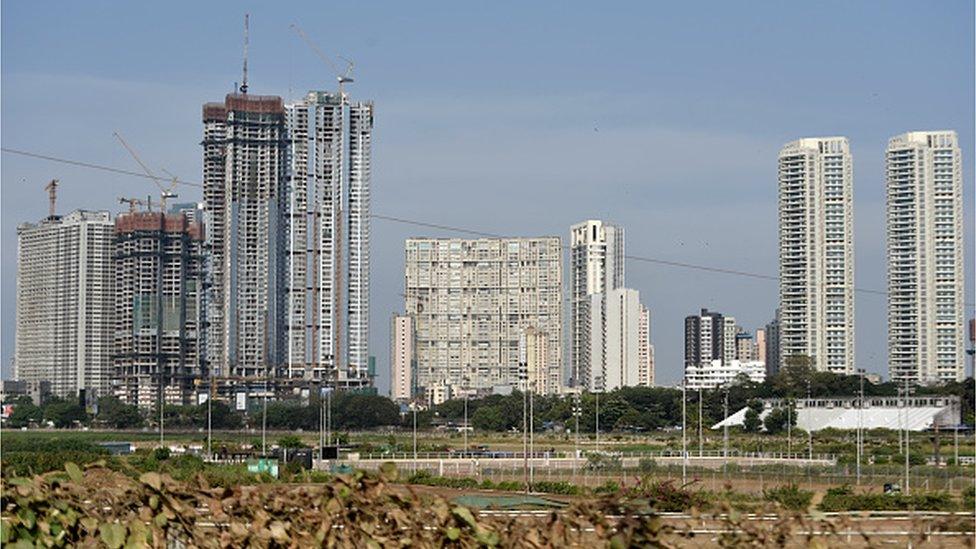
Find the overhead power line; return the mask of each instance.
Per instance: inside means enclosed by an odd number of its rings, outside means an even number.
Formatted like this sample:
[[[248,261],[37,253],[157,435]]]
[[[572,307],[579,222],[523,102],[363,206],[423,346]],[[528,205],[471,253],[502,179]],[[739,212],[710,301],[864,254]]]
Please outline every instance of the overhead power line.
[[[147,174],[118,168],[80,161],[62,158],[36,153],[4,147],[1,152],[12,154],[39,159],[60,163],[88,168],[131,176],[149,179],[154,179]],[[201,188],[204,186],[200,183],[183,180],[175,179],[173,181],[179,184]]]
[[[778,276],[686,262],[628,254],[623,257],[631,261],[667,266],[717,274],[777,282]],[[93,163],[63,158],[10,148],[2,147],[0,151],[6,153],[82,167],[148,179],[152,179],[148,174]],[[370,217],[381,220],[415,226],[489,238],[503,238],[506,236],[479,230],[430,222],[380,214],[372,213]],[[854,288],[855,292],[874,295],[887,296],[887,291],[864,288]],[[201,183],[174,178],[172,183],[200,188],[204,187]],[[976,306],[972,303],[965,303],[966,308]],[[562,248],[567,249],[570,247],[563,244]]]

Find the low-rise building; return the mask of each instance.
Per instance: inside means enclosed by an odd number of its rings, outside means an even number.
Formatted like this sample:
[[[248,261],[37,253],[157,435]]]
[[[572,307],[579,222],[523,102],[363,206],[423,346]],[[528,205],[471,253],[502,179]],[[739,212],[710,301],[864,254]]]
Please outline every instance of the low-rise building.
[[[690,366],[685,368],[685,383],[687,389],[712,389],[727,386],[744,379],[757,383],[761,383],[765,380],[766,372],[764,363],[757,361],[748,361],[744,362],[733,360],[726,363],[719,359],[715,359],[708,363],[697,366]]]

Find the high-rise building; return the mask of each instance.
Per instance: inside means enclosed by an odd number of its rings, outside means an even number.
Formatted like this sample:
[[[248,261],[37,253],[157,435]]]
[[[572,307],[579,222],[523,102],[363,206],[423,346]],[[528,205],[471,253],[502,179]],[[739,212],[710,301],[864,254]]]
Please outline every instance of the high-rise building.
[[[766,346],[767,346],[766,339],[766,328],[760,328],[755,331],[754,354],[757,360],[766,364],[767,359]]]
[[[417,379],[418,390],[444,384],[460,390],[492,388],[498,386],[517,388],[520,379],[519,342],[525,330],[531,327],[547,335],[547,366],[561,382],[562,336],[562,253],[559,237],[499,238],[460,239],[410,238],[405,243],[405,311],[415,319]]]
[[[780,369],[780,310],[777,309],[773,320],[765,326],[765,360],[767,376],[772,376],[778,373]]]
[[[571,302],[570,367],[574,385],[592,390],[591,382],[594,377],[590,371],[592,353],[588,348],[590,336],[586,327],[590,310],[588,296],[624,287],[624,233],[623,228],[596,220],[588,220],[571,226],[570,243],[570,286]]]
[[[803,138],[787,144],[780,152],[778,162],[779,196],[779,234],[781,330],[780,335],[781,363],[788,357],[800,355],[809,357],[815,370],[849,374],[854,371],[854,288],[852,162],[848,141],[845,137]]]
[[[289,269],[288,320],[286,361],[288,376],[332,380],[340,386],[361,386],[371,383],[368,371],[369,307],[371,141],[373,124],[373,106],[371,102],[350,102],[346,94],[312,90],[302,101],[285,106],[289,148],[288,175],[291,190],[287,207],[289,226],[287,253]]]
[[[754,340],[752,335],[740,327],[737,327],[734,340],[736,348],[735,354],[735,358],[741,362],[750,362],[758,360],[756,353]]]
[[[53,215],[37,223],[25,223],[18,226],[17,302],[14,371],[14,379],[31,382],[49,381],[53,395],[64,397],[84,396],[88,399],[109,394],[112,362],[115,307],[114,244],[114,225],[108,212],[76,211],[63,217]]]
[[[207,103],[203,108],[204,137],[203,141],[204,195],[209,256],[208,335],[208,361],[217,374],[255,378],[284,374],[287,276],[288,198],[285,111],[281,97],[232,93],[221,103]]]
[[[605,293],[604,356],[602,383],[595,390],[610,391],[621,387],[640,386],[639,372],[642,366],[640,354],[640,320],[642,306],[639,301],[639,291],[627,288],[619,288]]]
[[[391,332],[391,399],[399,401],[408,401],[414,397],[414,363],[415,359],[414,350],[414,341],[413,320],[410,315],[394,314],[392,319]]]
[[[705,364],[709,364],[714,360],[719,360],[727,364],[736,357],[736,328],[735,319],[707,309],[701,309],[701,314],[685,317],[685,368]]]
[[[965,371],[964,334],[964,274],[961,153],[955,131],[907,132],[889,140],[886,156],[888,285],[888,360],[891,381],[923,383],[962,381]]]
[[[586,370],[589,376],[584,387],[593,392],[601,392],[629,386],[646,386],[654,380],[650,356],[649,339],[650,325],[649,311],[640,303],[640,296],[637,290],[626,288],[618,288],[605,293],[591,294],[582,306],[584,326],[588,334],[585,347],[585,357],[589,366]]]
[[[654,387],[654,379],[653,346],[651,342],[650,326],[651,322],[649,309],[645,306],[641,304],[638,331],[638,385],[648,387]]]
[[[519,390],[528,390],[538,394],[558,394],[561,382],[561,377],[553,375],[559,372],[548,365],[549,356],[548,347],[548,335],[532,326],[528,326],[521,334],[519,340],[519,359],[522,372],[522,378],[519,384]]]
[[[123,401],[144,408],[156,407],[159,402],[180,405],[193,404],[194,381],[204,375],[206,369],[201,344],[204,335],[203,264],[203,227],[182,213],[134,212],[118,216],[115,225],[115,303],[113,393]]]

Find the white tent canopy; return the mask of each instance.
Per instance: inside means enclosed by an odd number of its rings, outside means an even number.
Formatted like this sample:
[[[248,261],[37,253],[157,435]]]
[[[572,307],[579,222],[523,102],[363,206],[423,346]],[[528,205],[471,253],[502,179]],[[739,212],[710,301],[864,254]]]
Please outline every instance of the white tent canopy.
[[[903,405],[905,400],[894,397],[878,397],[866,398],[864,408],[858,408],[856,397],[828,399],[797,399],[796,404],[796,426],[802,430],[815,431],[828,428],[854,430],[859,426],[864,429],[886,428],[894,430],[907,428],[912,431],[923,431],[937,426],[950,429],[960,423],[960,410],[958,397],[919,397],[909,398],[907,407]],[[712,426],[712,429],[721,429],[726,426],[743,426],[748,407],[745,407]],[[760,415],[763,420],[775,408],[785,404],[781,399],[764,400],[764,409]]]

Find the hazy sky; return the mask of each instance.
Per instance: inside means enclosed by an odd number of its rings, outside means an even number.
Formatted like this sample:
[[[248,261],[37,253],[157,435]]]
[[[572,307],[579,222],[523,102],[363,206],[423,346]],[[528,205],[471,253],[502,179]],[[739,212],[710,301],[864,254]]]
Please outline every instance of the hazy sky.
[[[512,235],[567,235],[571,223],[599,217],[625,226],[629,254],[777,274],[776,156],[783,143],[804,136],[843,135],[850,137],[854,157],[856,286],[885,289],[883,151],[889,137],[909,130],[956,129],[963,147],[967,253],[973,248],[974,3],[962,0],[940,2],[635,2],[631,3],[417,2],[3,2],[2,7],[2,146],[138,170],[111,134],[119,130],[153,169],[165,168],[187,180],[201,180],[201,104],[222,98],[240,78],[242,13],[251,13],[250,92],[296,98],[307,90],[333,87],[332,73],[288,27],[297,21],[322,50],[344,54],[356,62],[352,96],[375,101],[373,212]],[[683,318],[704,306],[734,316],[751,332],[771,319],[777,302],[777,283],[630,262],[625,277],[650,308],[659,383],[673,383],[681,377]],[[46,216],[45,181],[60,177],[59,212],[82,208],[119,210],[117,196],[156,194],[150,181],[3,154],[0,197],[2,261],[2,362],[5,376],[14,350],[16,224]],[[377,356],[380,390],[388,388],[389,315],[402,308],[403,240],[412,235],[450,235],[374,219],[370,351]],[[862,293],[856,296],[857,366],[886,374],[885,297]],[[966,263],[968,302],[973,302],[971,254]],[[184,188],[180,199],[200,199],[199,190]]]

